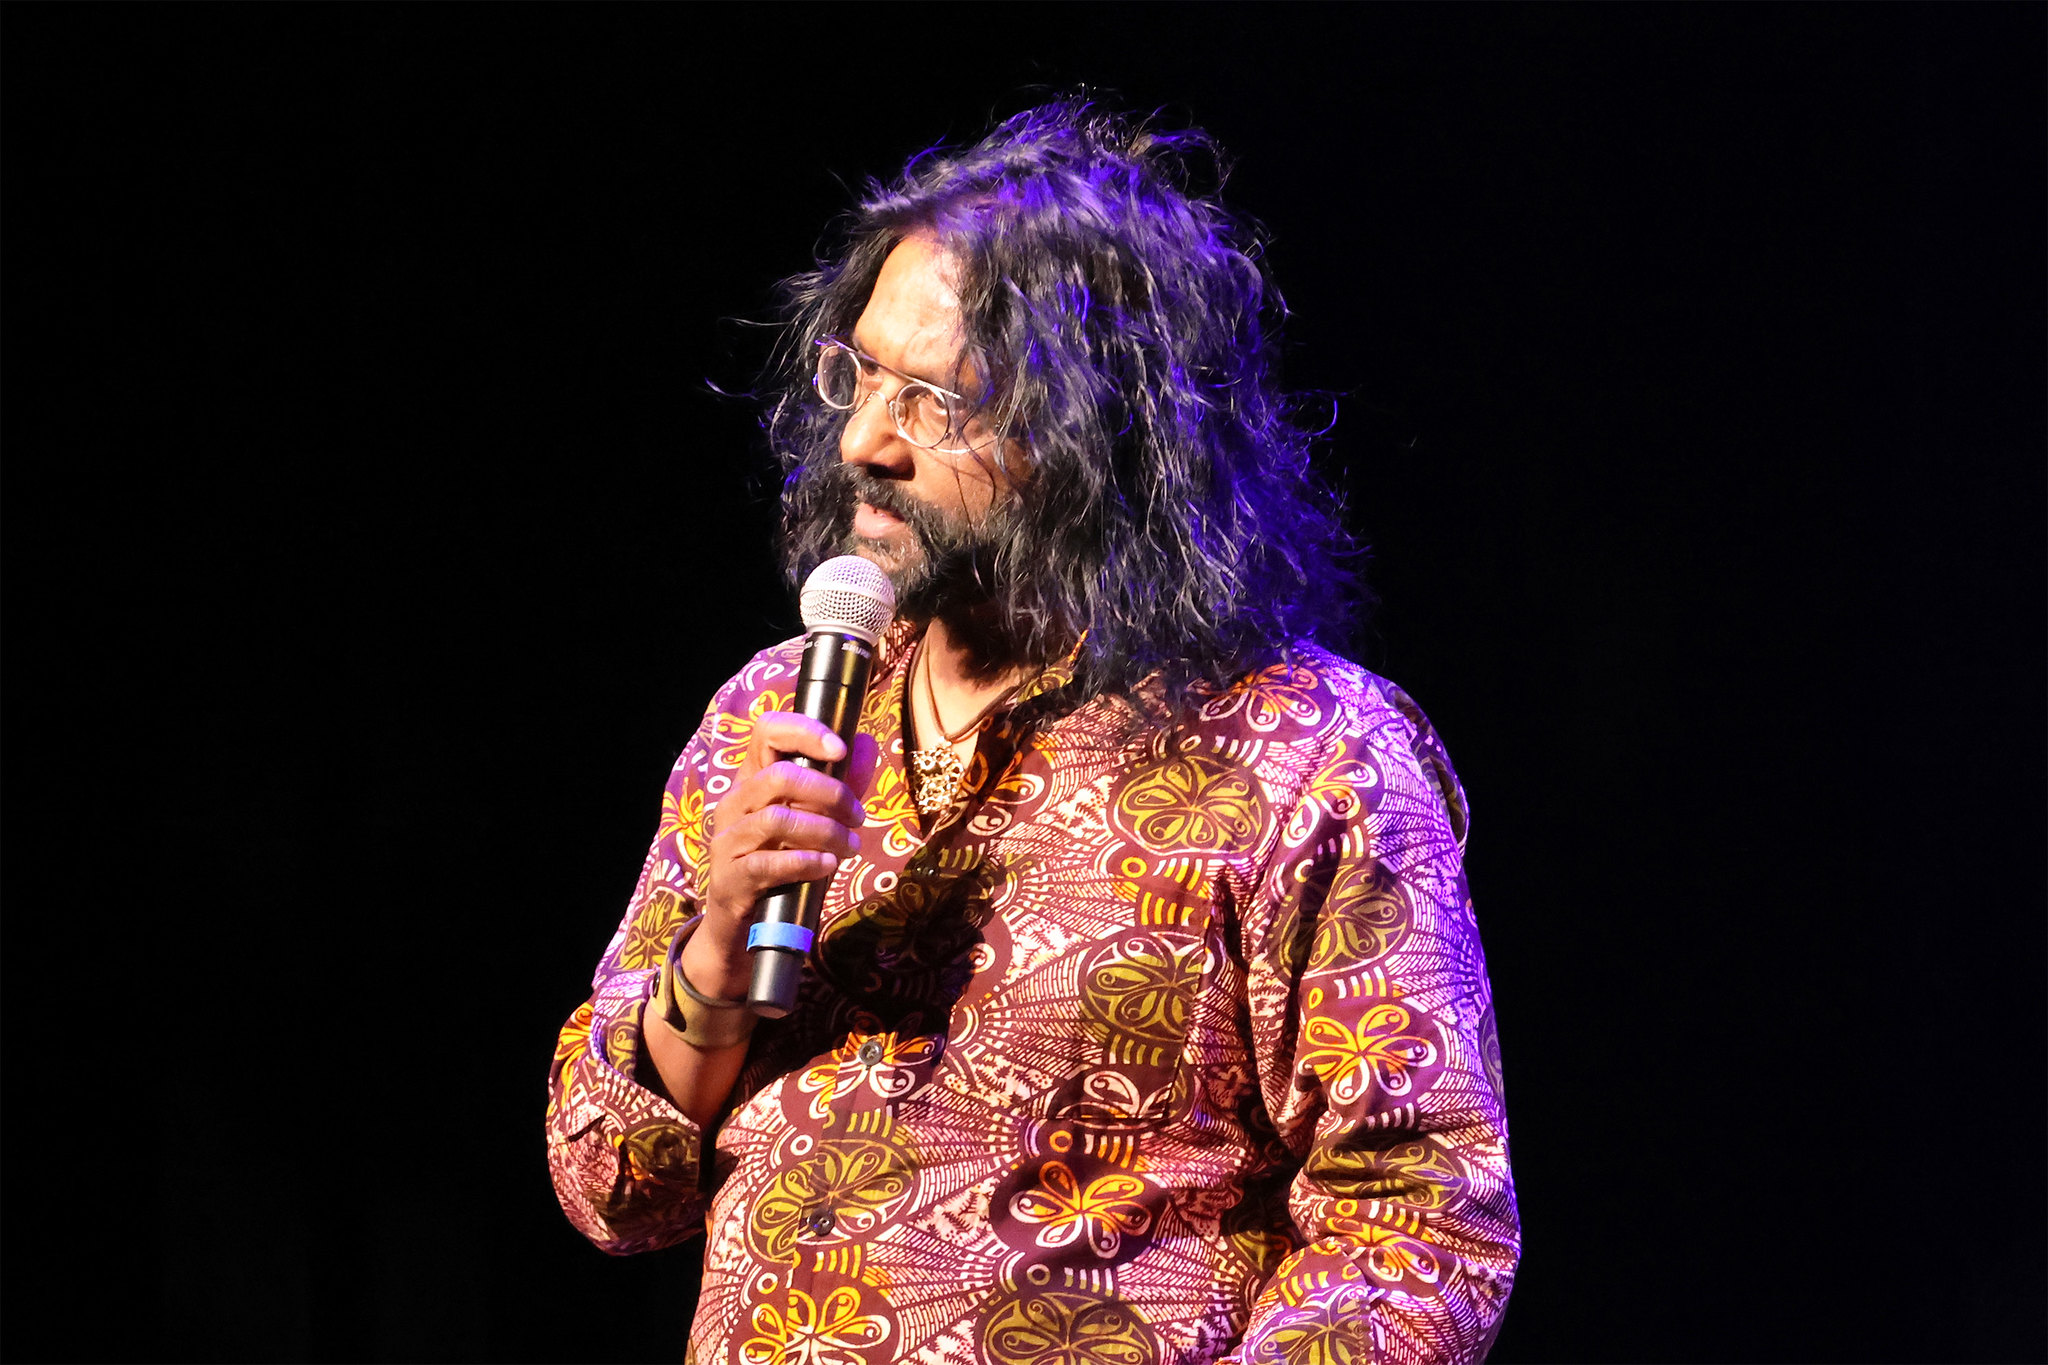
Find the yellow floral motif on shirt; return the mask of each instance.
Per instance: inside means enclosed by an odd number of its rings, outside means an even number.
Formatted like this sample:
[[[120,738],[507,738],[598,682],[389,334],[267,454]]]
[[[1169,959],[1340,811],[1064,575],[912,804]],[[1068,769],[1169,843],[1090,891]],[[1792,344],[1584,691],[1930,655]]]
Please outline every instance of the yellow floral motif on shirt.
[[[1341,863],[1327,894],[1307,966],[1308,972],[1347,971],[1383,956],[1404,933],[1410,918],[1410,904],[1398,877],[1381,862],[1352,858]]]
[[[553,1058],[547,1115],[552,1117],[567,1090],[560,1078],[564,1070],[587,1052],[594,1011],[591,1002],[584,1002],[570,1017],[559,1034]]]
[[[553,1059],[558,1063],[572,1061],[587,1051],[590,1031],[594,1012],[593,1005],[587,1001],[576,1009],[564,1026],[559,1035]]]
[[[1023,771],[1013,764],[992,789],[988,798],[988,802],[1014,806],[1024,806],[1040,800],[1049,785],[1043,776]]]
[[[657,839],[674,837],[684,862],[690,868],[701,869],[707,864],[708,848],[704,833],[706,803],[704,791],[693,788],[680,798],[673,792],[663,791],[661,819],[657,833]]]
[[[1464,1189],[1466,1181],[1449,1156],[1428,1143],[1418,1141],[1405,1144],[1385,1154],[1382,1160],[1382,1180],[1388,1189],[1388,1196],[1422,1209],[1434,1211],[1448,1207],[1456,1194]]]
[[[1246,1358],[1261,1363],[1278,1362],[1282,1365],[1369,1365],[1371,1354],[1369,1334],[1360,1328],[1367,1319],[1373,1292],[1362,1284],[1341,1284],[1317,1294],[1288,1313],[1261,1340],[1257,1349]]]
[[[1354,735],[1338,741],[1334,756],[1313,776],[1288,821],[1284,836],[1290,844],[1305,844],[1327,820],[1349,821],[1358,819],[1364,810],[1368,793],[1382,786],[1381,772],[1365,751],[1365,741]]]
[[[633,1013],[629,1013],[626,1019],[617,1021],[603,1034],[603,1047],[606,1060],[619,1071],[631,1076],[637,1063],[640,1036]]]
[[[1204,719],[1220,719],[1243,707],[1249,728],[1262,733],[1274,731],[1284,719],[1305,727],[1314,727],[1322,718],[1315,696],[1321,681],[1311,669],[1298,664],[1280,664],[1249,674],[1201,710]]]
[[[979,938],[977,930],[991,914],[978,858],[950,867],[934,862],[913,862],[893,889],[860,902],[826,924],[819,937],[819,965],[858,990],[895,995],[910,979],[887,980],[885,974],[943,967],[958,960]],[[867,980],[875,972],[884,973],[884,979]]]
[[[1145,849],[1158,854],[1222,852],[1251,842],[1264,822],[1263,800],[1250,774],[1240,767],[1201,753],[1178,753],[1148,768],[1120,793],[1114,807],[1120,823]]]
[[[1338,1147],[1315,1158],[1313,1175],[1325,1187],[1346,1197],[1343,1202],[1354,1204],[1366,1200],[1380,1200],[1414,1209],[1435,1212],[1447,1208],[1464,1189],[1467,1181],[1448,1155],[1428,1142],[1417,1140],[1384,1150],[1367,1147]]]
[[[1017,701],[1022,704],[1071,682],[1077,668],[1088,634],[1084,630],[1065,657],[1046,666],[1039,675],[1022,686],[1017,693]]]
[[[677,930],[689,918],[688,907],[677,888],[664,884],[650,886],[619,950],[618,963],[622,970],[647,970],[659,965],[665,958],[668,947]]]
[[[864,698],[858,728],[879,738],[892,733],[898,728],[903,711],[904,675],[891,669],[880,686],[871,686]]]
[[[900,769],[884,765],[878,765],[870,791],[861,798],[867,814],[866,826],[870,829],[884,828],[883,840],[884,850],[894,856],[902,856],[914,848],[919,817],[910,786]]]
[[[792,704],[793,694],[778,693],[771,689],[762,691],[752,699],[744,716],[721,711],[714,720],[710,748],[711,766],[715,769],[738,769],[745,760],[754,729],[761,716],[772,711],[787,711]]]
[[[679,1196],[694,1183],[697,1143],[693,1135],[676,1122],[656,1120],[610,1138],[616,1154],[616,1177],[597,1207],[610,1225],[627,1237],[652,1236],[666,1230],[679,1233],[685,1210]]]
[[[934,1035],[849,1033],[840,1046],[797,1078],[799,1092],[816,1096],[808,1109],[813,1117],[823,1117],[834,1101],[859,1089],[864,1084],[883,1099],[900,1099],[915,1089],[919,1081],[918,1069],[936,1059],[940,1049],[940,1038]]]
[[[863,1352],[885,1340],[892,1330],[887,1318],[879,1314],[861,1314],[859,1290],[844,1284],[827,1293],[821,1305],[801,1289],[788,1289],[785,1308],[779,1310],[772,1304],[760,1304],[754,1309],[751,1324],[755,1333],[740,1346],[740,1358],[748,1365],[861,1365],[867,1358]]]
[[[1442,1276],[1438,1256],[1429,1245],[1398,1230],[1375,1223],[1363,1222],[1339,1228],[1333,1221],[1333,1230],[1341,1230],[1367,1246],[1366,1263],[1375,1279],[1390,1286],[1398,1286],[1410,1292],[1431,1291]]]
[[[1051,1290],[1010,1298],[997,1304],[984,1321],[981,1333],[982,1358],[1000,1365],[1154,1365],[1158,1358],[1153,1338],[1131,1308],[1119,1302],[1079,1292]]]
[[[784,1168],[757,1202],[747,1228],[753,1251],[765,1261],[794,1266],[801,1257],[800,1240],[821,1236],[812,1230],[810,1220],[822,1211],[832,1215],[828,1235],[835,1240],[865,1237],[914,1191],[918,1163],[914,1151],[892,1124],[884,1120],[881,1125],[861,1134],[846,1133],[822,1138],[810,1156]]]
[[[1053,1159],[1041,1168],[1038,1187],[1019,1192],[1011,1201],[1011,1212],[1024,1223],[1043,1226],[1036,1237],[1037,1244],[1051,1249],[1068,1245],[1083,1237],[1096,1256],[1107,1259],[1117,1255],[1123,1236],[1141,1236],[1150,1225],[1151,1214],[1139,1200],[1147,1188],[1140,1178],[1120,1171],[1106,1174],[1082,1186],[1067,1164]]]
[[[1412,1022],[1407,1008],[1391,1002],[1377,1004],[1364,1013],[1355,1032],[1340,1021],[1316,1012],[1324,993],[1318,987],[1310,992],[1301,1066],[1313,1072],[1325,1085],[1332,1100],[1341,1104],[1356,1100],[1374,1080],[1387,1094],[1398,1097],[1409,1092],[1413,1072],[1436,1061],[1436,1048],[1426,1038],[1403,1032]]]
[[[1081,982],[1081,1010],[1096,1037],[1117,1053],[1130,1053],[1133,1043],[1153,1054],[1148,1056],[1120,1055],[1116,1059],[1156,1066],[1164,1064],[1168,1049],[1177,1052],[1187,1030],[1189,1003],[1202,972],[1201,941],[1191,936],[1147,934],[1129,936],[1098,952],[1086,965]]]
[[[1370,760],[1352,751],[1353,740],[1347,739],[1339,742],[1335,756],[1312,778],[1306,794],[1323,805],[1335,819],[1349,819],[1357,814],[1362,803],[1359,793],[1380,786],[1380,772]]]
[[[636,1183],[652,1180],[678,1180],[691,1169],[694,1144],[689,1133],[680,1124],[658,1120],[613,1138],[618,1154],[622,1179]]]

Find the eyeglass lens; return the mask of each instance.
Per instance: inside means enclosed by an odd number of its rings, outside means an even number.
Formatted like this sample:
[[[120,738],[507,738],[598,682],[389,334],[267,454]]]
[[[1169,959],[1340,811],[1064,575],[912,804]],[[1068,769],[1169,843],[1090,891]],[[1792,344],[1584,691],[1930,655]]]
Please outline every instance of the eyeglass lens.
[[[887,405],[901,434],[916,445],[929,448],[941,445],[953,427],[947,399],[927,386],[913,381],[902,386]],[[841,411],[853,408],[864,392],[878,386],[882,370],[863,362],[854,350],[839,344],[825,344],[819,348],[816,390],[828,405]]]
[[[818,347],[817,388],[822,399],[831,407],[842,410],[852,407],[860,393],[861,385],[860,363],[854,352],[842,346],[828,343]]]

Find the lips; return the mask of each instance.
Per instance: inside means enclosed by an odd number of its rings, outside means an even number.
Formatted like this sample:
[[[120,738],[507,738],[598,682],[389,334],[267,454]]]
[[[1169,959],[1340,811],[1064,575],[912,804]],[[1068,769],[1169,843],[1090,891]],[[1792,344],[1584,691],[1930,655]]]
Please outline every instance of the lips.
[[[857,537],[869,540],[884,540],[907,525],[902,518],[861,501],[856,507],[851,529]]]

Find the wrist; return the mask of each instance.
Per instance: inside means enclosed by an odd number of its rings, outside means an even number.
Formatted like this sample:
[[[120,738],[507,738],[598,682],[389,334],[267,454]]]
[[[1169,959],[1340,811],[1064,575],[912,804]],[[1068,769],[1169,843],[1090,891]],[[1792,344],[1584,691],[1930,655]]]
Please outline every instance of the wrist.
[[[729,917],[708,913],[703,915],[674,958],[677,967],[684,972],[692,986],[703,995],[731,999],[744,998],[751,983],[751,956],[747,949],[744,926],[728,928],[734,923]]]
[[[745,1043],[758,1017],[745,1005],[746,982],[729,994],[721,995],[706,991],[692,979],[682,959],[701,922],[696,920],[683,926],[673,940],[656,975],[656,990],[643,1015],[643,1037],[650,1023],[700,1051],[719,1051]]]

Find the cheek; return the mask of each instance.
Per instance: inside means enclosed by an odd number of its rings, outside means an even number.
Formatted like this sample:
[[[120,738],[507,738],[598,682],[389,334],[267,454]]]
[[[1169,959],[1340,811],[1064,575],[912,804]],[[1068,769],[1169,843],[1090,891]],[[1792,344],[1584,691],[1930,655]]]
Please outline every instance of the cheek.
[[[1016,480],[1004,470],[991,463],[968,462],[949,472],[945,482],[945,494],[947,502],[965,514],[978,518],[1003,499],[1014,495]]]
[[[982,515],[991,500],[988,482],[978,471],[937,467],[920,470],[905,491],[949,526],[957,527]]]
[[[978,516],[988,512],[999,500],[998,491],[993,482],[985,477],[979,477],[964,488],[971,512]]]

